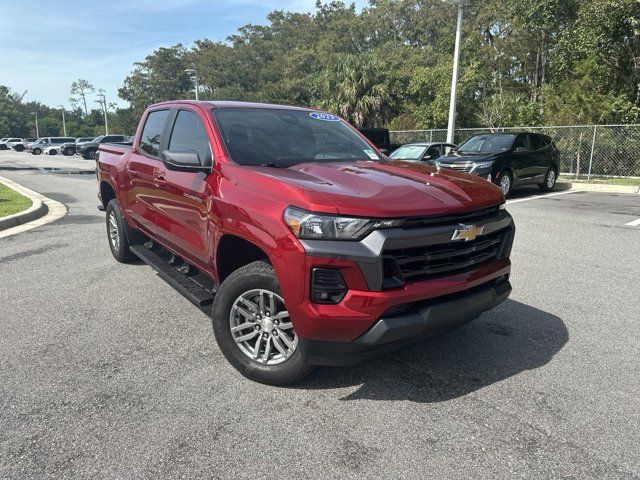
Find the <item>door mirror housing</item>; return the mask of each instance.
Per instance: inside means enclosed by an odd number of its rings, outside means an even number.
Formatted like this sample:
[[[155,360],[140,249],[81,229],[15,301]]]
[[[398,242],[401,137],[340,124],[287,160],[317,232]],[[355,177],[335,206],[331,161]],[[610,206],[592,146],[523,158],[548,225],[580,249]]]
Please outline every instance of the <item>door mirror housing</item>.
[[[210,173],[213,168],[210,166],[203,166],[201,163],[200,158],[197,152],[192,150],[182,151],[165,150],[162,154],[163,162],[169,170],[196,172],[203,172]]]

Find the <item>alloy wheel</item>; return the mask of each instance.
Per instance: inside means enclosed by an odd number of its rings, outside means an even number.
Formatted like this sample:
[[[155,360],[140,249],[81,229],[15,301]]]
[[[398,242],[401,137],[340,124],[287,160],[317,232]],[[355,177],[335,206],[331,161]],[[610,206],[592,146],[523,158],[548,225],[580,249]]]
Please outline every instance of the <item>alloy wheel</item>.
[[[547,180],[546,184],[549,189],[551,189],[554,187],[556,180],[556,174],[554,170],[550,169],[547,175]]]
[[[504,195],[508,194],[510,190],[511,181],[509,175],[504,174],[506,175],[503,175],[500,181],[500,187],[502,190]]]
[[[118,224],[115,212],[112,211],[109,216],[108,223],[109,221],[108,227],[109,239],[114,250],[117,251],[119,250],[120,241]]]
[[[234,301],[230,314],[230,327],[232,336],[239,349],[252,360],[263,365],[276,365],[282,363],[291,357],[297,348],[298,340],[282,297],[272,291],[263,289],[254,289],[243,293]]]

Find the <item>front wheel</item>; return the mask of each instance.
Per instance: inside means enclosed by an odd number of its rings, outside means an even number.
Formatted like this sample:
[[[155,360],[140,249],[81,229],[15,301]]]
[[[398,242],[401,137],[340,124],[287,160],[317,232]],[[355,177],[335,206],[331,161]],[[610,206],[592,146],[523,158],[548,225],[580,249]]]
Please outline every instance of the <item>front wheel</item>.
[[[505,197],[510,193],[512,186],[512,177],[508,171],[502,171],[498,177],[496,183],[501,189]]]
[[[87,152],[82,156],[86,159],[95,159],[96,155],[96,150],[91,150]]]
[[[42,152],[43,151],[39,148],[34,148],[32,152],[35,155],[40,155]]]
[[[109,246],[114,257],[118,262],[126,263],[134,259],[135,255],[130,250],[126,230],[125,222],[116,199],[111,199],[106,208],[106,224]]]
[[[547,171],[545,178],[543,183],[539,185],[540,190],[546,192],[552,191],[555,187],[557,179],[557,174],[554,168],[550,167]]]
[[[245,377],[258,382],[273,385],[284,385],[293,383],[302,379],[311,371],[312,367],[306,365],[299,347],[297,336],[280,292],[278,283],[273,266],[263,261],[256,261],[235,271],[224,281],[216,294],[212,310],[212,320],[215,337],[219,347],[227,360]]]

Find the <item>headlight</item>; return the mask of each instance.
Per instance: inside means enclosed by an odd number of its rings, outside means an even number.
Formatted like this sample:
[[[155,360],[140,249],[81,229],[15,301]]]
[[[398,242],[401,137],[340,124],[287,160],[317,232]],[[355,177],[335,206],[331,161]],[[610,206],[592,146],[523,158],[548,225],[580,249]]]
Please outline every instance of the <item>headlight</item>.
[[[344,217],[310,212],[294,207],[286,207],[283,216],[284,221],[294,235],[299,238],[304,239],[343,240],[360,240],[376,229],[391,228],[399,226],[403,220],[398,219],[384,220],[365,218]]]
[[[481,169],[490,167],[493,165],[494,161],[485,161],[481,162],[478,162],[474,163],[474,169]]]

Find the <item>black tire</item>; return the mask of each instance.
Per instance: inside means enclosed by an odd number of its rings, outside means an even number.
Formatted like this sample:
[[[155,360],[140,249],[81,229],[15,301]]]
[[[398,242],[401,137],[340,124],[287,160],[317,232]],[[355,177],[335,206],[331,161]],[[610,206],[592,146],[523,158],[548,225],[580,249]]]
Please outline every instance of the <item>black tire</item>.
[[[63,155],[68,156],[74,155],[73,154],[73,150],[68,148],[62,151]]]
[[[57,155],[58,151],[56,149],[53,149],[49,150],[49,155]]]
[[[231,331],[231,313],[234,305],[241,295],[256,289],[266,290],[280,296],[279,284],[273,267],[265,261],[257,261],[240,268],[227,277],[222,284],[216,294],[212,309],[212,321],[215,338],[220,349],[229,363],[245,377],[258,382],[271,385],[286,385],[299,381],[310,373],[312,367],[306,364],[298,343],[291,356],[282,362],[275,365],[268,365],[251,359],[236,342]],[[258,325],[256,320],[256,330],[261,331]],[[258,332],[258,336],[269,334]]]
[[[548,192],[553,191],[556,185],[557,179],[557,172],[555,167],[549,167],[545,175],[544,182],[539,185],[540,190],[544,192]]]
[[[130,243],[127,234],[127,228],[123,217],[116,199],[111,199],[106,208],[106,219],[107,237],[110,248],[113,255],[116,260],[122,263],[127,263],[137,257],[129,250]],[[114,229],[117,240],[113,237]]]
[[[5,145],[4,144],[0,145],[0,150],[6,150],[9,148]]]
[[[34,148],[32,151],[33,154],[36,155],[40,155],[42,152],[43,151],[39,148]]]
[[[510,172],[505,170],[499,174],[496,180],[496,183],[503,191],[504,196],[507,197],[511,191],[513,184],[513,178],[510,173]]]
[[[87,151],[83,154],[83,157],[86,159],[95,159],[96,153],[97,151],[94,149],[92,149]]]
[[[20,152],[24,151],[25,147],[21,145],[19,146],[14,147],[14,149],[15,151]]]

